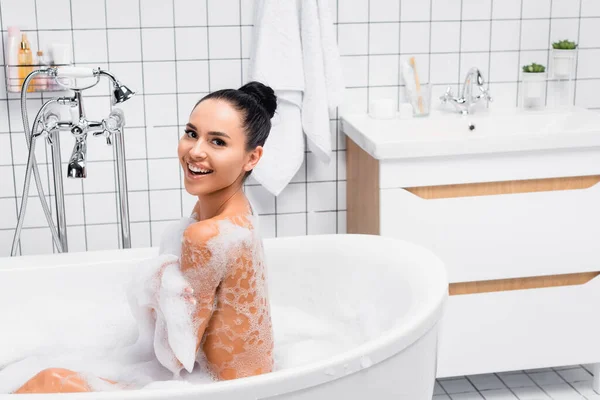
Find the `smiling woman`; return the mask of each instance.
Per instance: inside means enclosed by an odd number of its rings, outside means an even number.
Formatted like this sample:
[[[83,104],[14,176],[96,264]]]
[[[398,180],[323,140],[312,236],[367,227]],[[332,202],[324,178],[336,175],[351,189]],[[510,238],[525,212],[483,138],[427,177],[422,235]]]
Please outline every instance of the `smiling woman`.
[[[157,360],[177,376],[183,368],[191,372],[197,363],[215,380],[233,379],[272,372],[273,366],[273,337],[262,242],[257,230],[257,218],[242,189],[242,184],[262,157],[263,147],[271,128],[271,121],[277,106],[277,99],[272,89],[258,82],[251,82],[238,89],[227,89],[211,93],[199,101],[193,109],[178,146],[178,156],[184,172],[186,190],[198,198],[190,218],[185,218],[166,231],[161,244],[160,257],[150,261],[141,269],[128,294],[132,310],[139,323],[139,336],[135,346],[150,346]],[[134,382],[115,382],[57,367],[40,371],[14,393],[54,393],[102,390],[107,386],[118,385],[123,388],[134,388]]]

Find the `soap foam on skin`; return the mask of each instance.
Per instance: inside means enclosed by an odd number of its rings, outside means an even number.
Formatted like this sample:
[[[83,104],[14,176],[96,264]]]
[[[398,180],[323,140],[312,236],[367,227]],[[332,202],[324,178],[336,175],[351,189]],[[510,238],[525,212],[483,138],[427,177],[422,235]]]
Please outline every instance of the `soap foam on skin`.
[[[94,391],[141,389],[159,389],[212,383],[221,370],[207,363],[202,348],[207,345],[224,350],[232,356],[229,363],[223,367],[252,371],[265,354],[272,350],[274,363],[273,370],[287,369],[326,358],[359,345],[376,333],[371,329],[366,331],[362,329],[374,310],[367,305],[359,310],[343,308],[343,312],[330,318],[312,315],[298,308],[274,304],[269,305],[262,243],[257,233],[255,217],[249,217],[245,225],[239,221],[223,220],[218,223],[219,234],[209,241],[207,246],[212,256],[206,267],[210,268],[223,283],[219,297],[215,302],[213,335],[206,335],[197,354],[195,350],[197,328],[201,322],[193,318],[194,305],[187,300],[186,289],[192,288],[196,296],[207,285],[193,272],[183,275],[178,267],[184,228],[195,222],[195,218],[185,218],[168,230],[160,247],[160,255],[139,265],[127,293],[132,317],[120,326],[100,326],[95,334],[97,347],[66,351],[59,346],[49,346],[34,356],[23,354],[23,359],[0,369],[0,393],[10,393],[40,371],[47,368],[64,368],[79,372]],[[234,319],[233,325],[221,324],[219,312],[239,312],[240,319]],[[107,307],[98,307],[94,311],[108,316],[128,305],[115,303]],[[63,330],[77,330],[77,318],[65,318]],[[48,343],[60,343],[60,332],[52,332],[53,336],[47,339]],[[48,298],[47,308],[60,307],[60,301]],[[194,251],[191,256],[197,261],[205,259],[206,254]],[[331,301],[337,304],[338,300],[333,290]],[[98,377],[116,381],[118,385],[111,384]],[[246,323],[252,329],[241,329]],[[153,317],[151,309],[159,310]],[[85,312],[76,307],[74,312]],[[157,278],[162,272],[162,280]]]

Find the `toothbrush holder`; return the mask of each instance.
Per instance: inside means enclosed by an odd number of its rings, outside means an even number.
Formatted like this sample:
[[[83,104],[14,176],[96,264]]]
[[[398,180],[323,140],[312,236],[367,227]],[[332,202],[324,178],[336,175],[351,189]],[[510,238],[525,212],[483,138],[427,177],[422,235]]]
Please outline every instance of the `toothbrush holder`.
[[[413,110],[413,117],[427,117],[430,113],[431,100],[432,90],[432,85],[429,83],[421,83],[418,90],[416,90],[414,96],[410,99]]]

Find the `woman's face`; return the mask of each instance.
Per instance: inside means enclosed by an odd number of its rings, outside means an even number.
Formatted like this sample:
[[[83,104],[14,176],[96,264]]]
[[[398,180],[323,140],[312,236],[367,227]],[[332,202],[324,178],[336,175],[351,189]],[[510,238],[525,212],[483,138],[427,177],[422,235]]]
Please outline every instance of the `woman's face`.
[[[207,99],[198,104],[192,112],[184,134],[180,139],[178,147],[178,154],[184,174],[184,182],[187,192],[195,196],[199,196],[209,194],[231,186],[237,182],[241,183],[246,172],[252,170],[262,155],[262,146],[246,152],[246,134],[242,126],[242,115],[226,101],[217,99]]]

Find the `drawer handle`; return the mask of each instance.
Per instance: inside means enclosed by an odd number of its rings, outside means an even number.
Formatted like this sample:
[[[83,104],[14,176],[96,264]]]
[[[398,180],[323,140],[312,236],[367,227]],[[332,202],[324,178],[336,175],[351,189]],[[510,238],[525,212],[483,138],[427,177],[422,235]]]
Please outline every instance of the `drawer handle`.
[[[453,283],[449,284],[449,295],[458,295],[507,291],[532,289],[565,286],[581,285],[590,281],[600,274],[600,271],[566,274],[529,277],[480,281]]]
[[[583,176],[539,179],[473,183],[404,188],[406,190],[423,199],[434,199],[481,196],[538,192],[585,189],[589,188],[600,182],[600,175],[594,175],[590,176]]]

